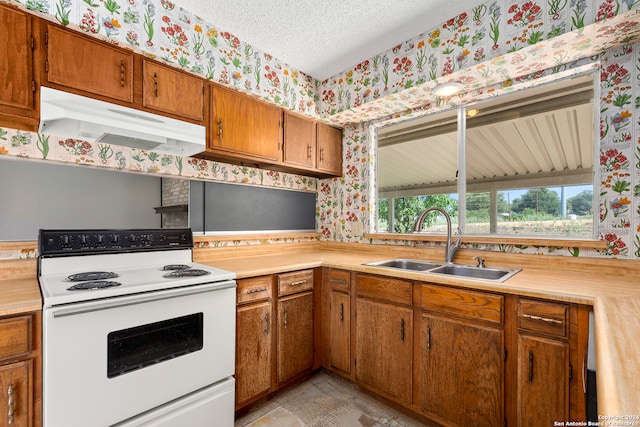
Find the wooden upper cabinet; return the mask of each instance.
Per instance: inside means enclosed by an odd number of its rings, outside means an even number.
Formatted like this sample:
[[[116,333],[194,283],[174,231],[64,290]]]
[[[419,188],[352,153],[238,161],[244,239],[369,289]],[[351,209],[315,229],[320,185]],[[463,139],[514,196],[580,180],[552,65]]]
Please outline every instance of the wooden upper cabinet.
[[[317,123],[317,157],[316,168],[318,171],[337,176],[342,175],[342,130],[322,123]]]
[[[228,89],[212,84],[212,110],[208,146],[209,150],[217,154],[251,162],[280,163],[280,149],[282,138],[281,122],[282,118],[282,112],[280,108]]]
[[[304,118],[288,111],[284,111],[284,138],[283,163],[297,167],[312,169],[316,167],[316,124],[314,120],[308,118]]]
[[[134,103],[134,53],[116,47],[74,31],[64,29],[52,24],[48,24],[45,38],[47,45],[47,50],[45,66],[46,82],[85,92],[88,96],[98,95],[127,103]]]
[[[0,50],[4,59],[0,63],[0,125],[5,125],[22,128],[18,123],[25,122],[25,117],[37,119],[37,113],[34,109],[34,93],[35,89],[32,48],[34,42],[32,36],[32,19],[30,15],[8,5],[0,4]],[[5,118],[4,113],[12,116]]]
[[[143,106],[152,109],[162,112],[177,115],[200,122],[204,120],[204,96],[205,80],[164,65],[159,64],[145,59],[143,63]]]

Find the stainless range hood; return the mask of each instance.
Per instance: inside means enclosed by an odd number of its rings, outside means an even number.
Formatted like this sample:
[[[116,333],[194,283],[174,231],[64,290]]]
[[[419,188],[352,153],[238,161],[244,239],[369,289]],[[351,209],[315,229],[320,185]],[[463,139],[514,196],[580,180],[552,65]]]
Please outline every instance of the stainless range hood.
[[[60,137],[77,139],[93,142],[117,145],[182,156],[189,156],[203,152],[206,148],[206,131],[204,126],[165,117],[57,90],[42,86],[41,90],[40,119],[39,132]]]

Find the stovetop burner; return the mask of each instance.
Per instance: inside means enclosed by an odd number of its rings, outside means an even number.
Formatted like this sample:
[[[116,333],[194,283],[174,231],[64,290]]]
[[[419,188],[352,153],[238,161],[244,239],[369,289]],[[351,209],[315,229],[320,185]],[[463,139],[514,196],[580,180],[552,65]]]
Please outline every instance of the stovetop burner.
[[[113,272],[93,271],[95,272],[84,272],[71,275],[67,277],[67,281],[79,282],[110,279],[119,277],[119,275]]]
[[[200,269],[185,269],[179,270],[172,271],[163,275],[163,277],[168,278],[194,277],[198,276],[202,276],[210,274],[211,272]]]
[[[182,264],[171,264],[163,266],[161,270],[166,271],[185,270],[190,268],[191,267],[190,265]]]
[[[70,291],[79,290],[94,290],[111,287],[118,286],[122,284],[114,281],[102,280],[91,280],[93,281],[81,282],[66,289]]]

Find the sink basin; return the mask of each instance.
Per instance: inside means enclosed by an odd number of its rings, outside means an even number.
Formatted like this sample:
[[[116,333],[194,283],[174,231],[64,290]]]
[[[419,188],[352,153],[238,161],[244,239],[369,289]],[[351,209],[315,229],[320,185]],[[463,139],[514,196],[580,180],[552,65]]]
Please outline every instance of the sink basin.
[[[514,268],[478,267],[469,265],[457,264],[448,264],[440,262],[399,258],[375,262],[367,263],[363,265],[410,271],[462,277],[472,279],[478,279],[499,282],[505,281],[520,271],[522,269]]]
[[[432,269],[429,273],[440,274],[458,276],[463,277],[481,279],[493,281],[502,282],[506,280],[521,270],[521,269],[488,268],[486,267],[482,268],[478,267],[463,265],[454,265],[445,265]]]
[[[372,266],[392,268],[405,270],[418,271],[426,271],[442,266],[442,263],[436,262],[418,260],[397,258],[399,259],[394,259],[376,262],[368,263],[364,265]]]

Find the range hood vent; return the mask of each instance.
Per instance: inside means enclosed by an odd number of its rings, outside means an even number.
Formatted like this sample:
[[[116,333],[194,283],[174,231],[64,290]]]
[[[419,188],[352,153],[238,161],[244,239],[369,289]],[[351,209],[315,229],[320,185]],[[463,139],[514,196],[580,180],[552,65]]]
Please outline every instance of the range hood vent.
[[[42,86],[41,90],[40,121],[39,132],[60,137],[77,139],[94,142],[117,145],[182,156],[189,156],[203,152],[206,148],[206,128],[202,126],[133,109],[49,88]]]

